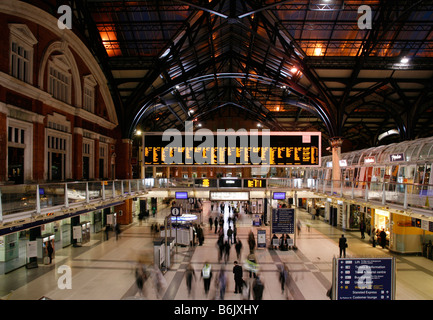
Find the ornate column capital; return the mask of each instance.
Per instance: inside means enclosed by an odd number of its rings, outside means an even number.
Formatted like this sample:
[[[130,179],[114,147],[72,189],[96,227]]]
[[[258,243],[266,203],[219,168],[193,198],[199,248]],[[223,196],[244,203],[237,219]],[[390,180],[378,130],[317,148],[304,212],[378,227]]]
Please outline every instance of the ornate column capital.
[[[330,138],[329,141],[331,145],[332,148],[337,148],[341,147],[344,141],[344,138],[342,137],[332,137],[334,138]]]

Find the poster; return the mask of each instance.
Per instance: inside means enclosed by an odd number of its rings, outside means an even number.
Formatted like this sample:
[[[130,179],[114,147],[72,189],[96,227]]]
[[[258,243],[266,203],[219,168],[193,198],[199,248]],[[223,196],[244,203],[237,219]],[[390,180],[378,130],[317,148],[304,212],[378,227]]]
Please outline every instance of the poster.
[[[266,248],[266,230],[264,229],[258,229],[257,232],[257,247],[260,248]]]
[[[27,258],[36,257],[37,257],[37,241],[28,241],[27,244]]]
[[[82,229],[81,225],[77,226],[73,226],[73,239],[80,240],[81,240],[82,236]]]

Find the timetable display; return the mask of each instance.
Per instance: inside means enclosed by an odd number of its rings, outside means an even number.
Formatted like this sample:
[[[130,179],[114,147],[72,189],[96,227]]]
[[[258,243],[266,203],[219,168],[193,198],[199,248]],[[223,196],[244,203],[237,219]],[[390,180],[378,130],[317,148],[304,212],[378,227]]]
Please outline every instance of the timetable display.
[[[196,165],[213,166],[228,166],[232,165],[241,166],[316,166],[320,166],[321,152],[321,132],[297,132],[293,133],[287,132],[271,132],[267,135],[227,135],[224,139],[217,135],[202,135],[184,134],[166,138],[160,133],[145,134],[143,154],[145,166],[192,166]]]

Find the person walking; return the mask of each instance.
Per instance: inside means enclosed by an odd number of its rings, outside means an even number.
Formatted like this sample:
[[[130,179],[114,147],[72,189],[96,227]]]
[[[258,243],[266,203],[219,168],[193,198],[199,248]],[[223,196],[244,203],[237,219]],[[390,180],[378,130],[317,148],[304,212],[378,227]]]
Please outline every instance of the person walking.
[[[227,280],[225,270],[224,268],[221,268],[218,279],[219,292],[220,296],[219,295],[220,300],[224,300],[225,293],[227,284]]]
[[[49,241],[47,247],[47,252],[49,260],[49,264],[53,263],[52,262],[52,257],[54,250],[51,244],[51,241]]]
[[[253,284],[253,296],[254,300],[262,300],[263,297],[264,285],[259,276],[258,275]]]
[[[374,227],[371,233],[372,245],[374,247],[376,247],[376,243],[377,239],[376,229]]]
[[[382,229],[379,235],[380,239],[380,244],[384,250],[385,246],[386,248],[386,237],[387,237],[386,233],[384,229]]]
[[[187,287],[188,292],[188,296],[192,295],[191,294],[192,288],[192,280],[196,278],[195,272],[191,264],[189,264],[186,270],[185,275]]]
[[[209,218],[210,219],[208,219],[210,227],[210,230],[212,230],[213,223],[213,219],[210,215]]]
[[[121,232],[120,225],[117,223],[116,222],[115,229],[116,241],[117,241]]]
[[[107,224],[105,228],[105,240],[109,240],[109,233],[111,228],[109,224]]]
[[[339,240],[340,257],[341,258],[343,254],[345,259],[346,256],[346,248],[348,247],[347,243],[347,239],[343,236],[345,235],[343,233],[341,237]]]
[[[243,244],[242,243],[240,239],[238,238],[236,241],[235,248],[237,256],[237,259],[240,260],[241,260],[241,253]]]
[[[361,220],[360,225],[361,239],[364,239],[365,237],[364,232],[365,234],[365,224],[363,220],[362,222]]]
[[[211,265],[207,262],[205,262],[204,267],[202,268],[201,275],[201,279],[202,277],[204,284],[204,288],[205,294],[207,297],[210,287],[211,280],[212,278],[212,274]]]
[[[231,244],[233,244],[233,240],[232,235],[233,237],[233,231],[230,225],[227,231],[228,242]]]
[[[230,250],[231,246],[228,241],[225,241],[224,246],[224,260],[226,265],[228,261],[230,256]]]
[[[238,294],[242,293],[243,276],[243,272],[242,265],[241,267],[238,263],[238,261],[234,261],[234,265],[233,270],[235,285],[235,290],[234,292],[235,294],[240,293]]]
[[[214,231],[215,235],[217,233],[218,225],[218,217],[215,217],[214,221],[215,233]]]

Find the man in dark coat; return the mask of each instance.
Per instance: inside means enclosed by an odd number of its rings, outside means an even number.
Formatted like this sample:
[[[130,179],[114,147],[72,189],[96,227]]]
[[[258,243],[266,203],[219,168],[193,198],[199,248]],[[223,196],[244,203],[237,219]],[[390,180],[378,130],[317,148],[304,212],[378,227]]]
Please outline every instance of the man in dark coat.
[[[242,280],[243,275],[243,271],[242,266],[239,265],[237,261],[235,261],[234,264],[233,271],[234,275],[235,287],[235,294],[240,293],[242,293],[242,289],[243,279]]]
[[[343,253],[345,259],[346,255],[347,241],[347,240],[344,236],[343,234],[339,240],[340,256],[341,259]]]

